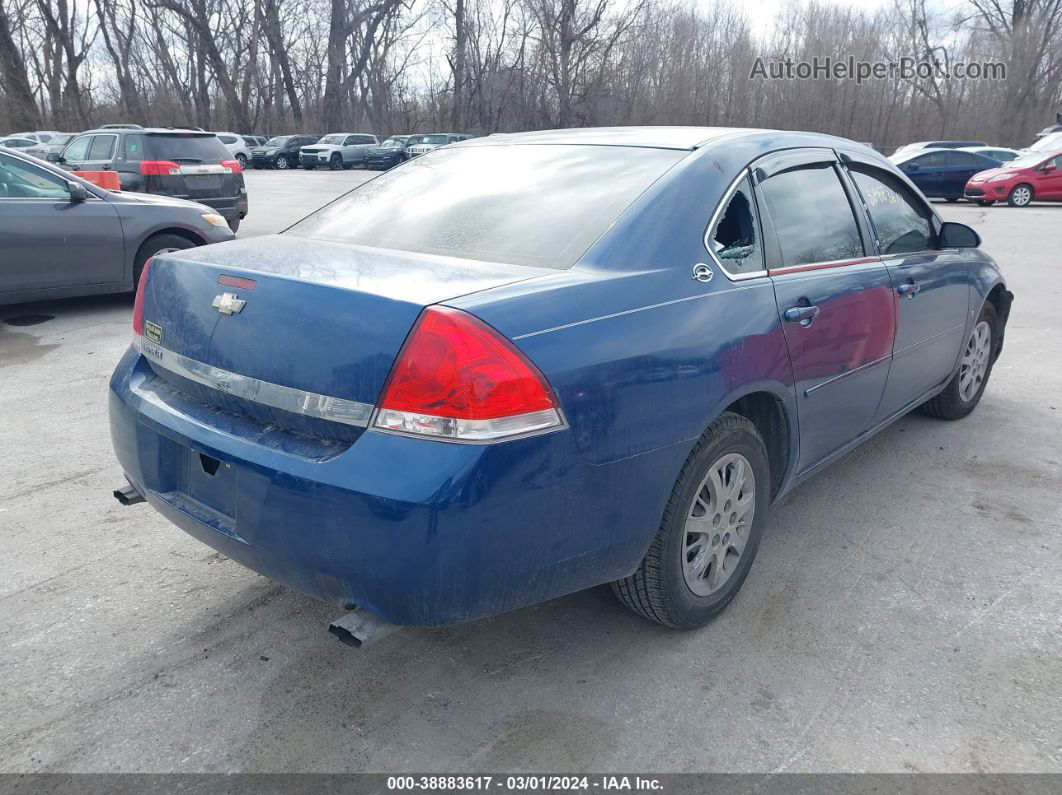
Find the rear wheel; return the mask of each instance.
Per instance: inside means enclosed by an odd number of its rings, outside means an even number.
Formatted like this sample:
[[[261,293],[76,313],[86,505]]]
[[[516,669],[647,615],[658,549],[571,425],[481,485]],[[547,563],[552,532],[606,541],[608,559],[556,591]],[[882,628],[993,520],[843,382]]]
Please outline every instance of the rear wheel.
[[[281,155],[276,158],[276,168],[281,170],[285,170],[289,168],[289,162],[287,156]]]
[[[343,167],[343,161],[341,156],[337,154],[333,154],[329,160],[329,166],[330,170],[341,170]]]
[[[991,373],[997,339],[998,319],[993,305],[986,301],[964,347],[959,369],[943,391],[919,407],[927,415],[955,421],[969,415],[979,403]]]
[[[235,158],[239,165],[241,170],[246,170],[248,166],[248,161],[246,156],[242,153],[237,153]]]
[[[1023,183],[1016,186],[1011,190],[1007,200],[1009,205],[1013,207],[1025,207],[1033,200],[1033,190],[1030,185]]]
[[[638,569],[630,576],[612,583],[614,593],[627,606],[644,617],[675,629],[693,629],[708,623],[728,605],[742,585],[756,555],[766,517],[770,479],[766,448],[758,430],[747,418],[726,411],[711,424],[688,457],[668,501],[660,527]]]
[[[133,286],[135,290],[140,279],[145,263],[152,257],[194,247],[200,245],[180,235],[161,233],[148,238],[140,247],[137,252],[134,263],[134,279]]]
[[[995,202],[992,200],[987,200],[981,199],[977,200],[977,204],[984,207],[992,206]]]
[[[241,218],[235,218],[227,220],[228,225],[230,229],[235,234],[239,229],[241,222]]]

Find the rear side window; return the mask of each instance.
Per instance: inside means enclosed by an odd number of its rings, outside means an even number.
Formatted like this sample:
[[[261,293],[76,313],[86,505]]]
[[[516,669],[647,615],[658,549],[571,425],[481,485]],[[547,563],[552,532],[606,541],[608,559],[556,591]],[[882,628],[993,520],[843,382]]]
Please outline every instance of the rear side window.
[[[114,135],[95,135],[89,149],[87,161],[108,161],[112,159],[114,155],[117,137]]]
[[[130,134],[123,137],[123,158],[127,161],[140,162],[143,158],[143,142],[144,136],[137,134]]]
[[[979,157],[971,153],[965,152],[951,152],[949,155],[948,165],[952,165],[958,167],[968,167],[970,168],[979,167],[982,161]]]
[[[753,196],[747,176],[739,185],[709,232],[706,243],[726,271],[732,275],[763,271],[763,254]]]
[[[833,166],[828,164],[817,164],[781,172],[762,182],[761,190],[781,249],[783,267],[844,260],[862,256],[864,252],[857,224],[846,193]]]
[[[237,138],[234,136],[218,136],[219,140],[224,144],[233,144],[237,142]]]
[[[443,149],[370,180],[291,228],[291,234],[389,249],[550,268],[570,268],[636,198],[687,152],[644,148],[573,145],[506,145]]]
[[[946,152],[933,152],[914,159],[911,163],[922,168],[934,168],[943,167],[952,164],[948,161]]]
[[[929,210],[892,174],[868,166],[854,165],[849,170],[868,210],[879,251],[883,256],[922,251],[934,248],[932,228]]]
[[[191,135],[175,133],[173,134],[154,134],[145,136],[145,154],[143,159],[195,163],[218,163],[229,158],[230,154],[216,136]]]

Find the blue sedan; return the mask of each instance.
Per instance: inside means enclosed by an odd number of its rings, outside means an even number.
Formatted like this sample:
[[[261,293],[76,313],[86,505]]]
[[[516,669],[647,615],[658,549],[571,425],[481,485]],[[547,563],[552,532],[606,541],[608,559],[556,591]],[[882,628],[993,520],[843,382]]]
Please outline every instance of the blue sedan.
[[[631,610],[680,630],[701,626],[726,607],[750,572],[771,503],[912,409],[954,421],[977,407],[1001,349],[1012,296],[972,228],[943,221],[900,171],[871,149],[844,139],[796,132],[692,128],[620,128],[496,135],[452,145],[376,177],[279,235],[156,255],[140,280],[133,318],[133,342],[109,383],[113,449],[130,483],[115,492],[124,503],[146,501],[177,526],[245,566],[380,624],[439,625],[492,615],[607,582]]]
[[[973,175],[982,171],[999,167],[1002,161],[981,153],[954,149],[937,149],[910,151],[893,155],[890,159],[927,197],[944,199],[954,202],[963,197],[967,182]]]

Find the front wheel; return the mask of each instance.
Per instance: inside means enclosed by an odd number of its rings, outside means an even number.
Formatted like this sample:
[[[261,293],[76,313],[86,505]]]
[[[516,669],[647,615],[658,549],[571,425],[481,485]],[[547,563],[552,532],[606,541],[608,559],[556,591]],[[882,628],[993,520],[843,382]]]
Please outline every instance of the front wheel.
[[[276,168],[281,170],[285,170],[289,168],[289,164],[288,160],[286,156],[281,155],[276,158]]]
[[[333,155],[329,161],[329,166],[330,170],[341,170],[343,166],[343,161],[340,155]]]
[[[965,344],[959,369],[943,391],[922,405],[920,409],[926,414],[943,419],[954,420],[960,419],[970,414],[979,403],[991,373],[998,336],[998,318],[993,305],[986,302]]]
[[[738,414],[724,412],[710,425],[690,453],[668,501],[660,527],[638,569],[632,575],[612,583],[614,593],[630,609],[648,619],[676,629],[695,629],[708,623],[728,605],[742,585],[756,555],[766,517],[770,486],[769,465],[764,441],[754,424]]]
[[[1024,207],[1030,204],[1033,198],[1033,191],[1032,187],[1023,183],[1016,186],[1011,190],[1007,200],[1009,205],[1013,207]]]
[[[194,247],[198,244],[187,238],[172,234],[157,234],[147,239],[138,250],[134,262],[134,275],[133,288],[136,288],[147,260],[155,256],[172,253],[177,251]]]

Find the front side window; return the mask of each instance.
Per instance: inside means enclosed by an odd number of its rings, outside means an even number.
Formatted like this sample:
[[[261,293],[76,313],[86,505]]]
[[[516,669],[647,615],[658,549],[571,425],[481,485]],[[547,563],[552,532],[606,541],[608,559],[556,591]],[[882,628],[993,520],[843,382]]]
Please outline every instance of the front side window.
[[[783,171],[762,182],[761,191],[779,243],[784,267],[845,260],[863,256],[861,237],[850,203],[834,167],[830,164],[816,164]]]
[[[112,135],[96,135],[93,139],[88,152],[88,161],[108,161],[112,159],[115,151],[116,136]]]
[[[338,135],[326,135],[317,142],[325,145],[339,145],[344,143],[344,136],[336,134]],[[351,137],[347,137],[345,143],[350,145],[351,141]]]
[[[755,272],[763,270],[763,252],[759,234],[754,201],[747,176],[739,185],[728,201],[726,206],[708,235],[706,243],[726,271],[733,275]]]
[[[89,147],[94,136],[87,135],[77,138],[67,146],[63,153],[63,157],[65,161],[75,163],[85,161],[87,158]]]
[[[644,190],[688,152],[646,148],[575,145],[506,145],[444,149],[372,179],[291,228],[291,234],[380,248],[546,268],[569,268]]]
[[[33,198],[70,199],[66,181],[55,175],[10,156],[0,154],[0,198]]]
[[[928,209],[893,175],[870,166],[854,165],[850,167],[850,173],[867,207],[879,251],[882,255],[892,255],[922,251],[934,248],[932,226]]]

